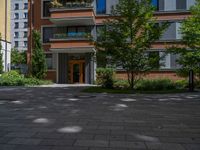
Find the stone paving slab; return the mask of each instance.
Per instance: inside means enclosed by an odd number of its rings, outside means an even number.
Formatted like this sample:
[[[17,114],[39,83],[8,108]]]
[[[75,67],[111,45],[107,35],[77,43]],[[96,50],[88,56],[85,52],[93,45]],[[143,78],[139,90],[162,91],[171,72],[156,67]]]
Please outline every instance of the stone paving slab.
[[[66,85],[61,87],[57,84],[52,87],[34,87],[26,88],[24,87],[0,88],[0,150],[200,150],[200,93],[166,94],[146,95],[106,94],[108,93],[98,94],[89,94],[79,92],[84,88],[83,84],[79,87],[70,86]]]

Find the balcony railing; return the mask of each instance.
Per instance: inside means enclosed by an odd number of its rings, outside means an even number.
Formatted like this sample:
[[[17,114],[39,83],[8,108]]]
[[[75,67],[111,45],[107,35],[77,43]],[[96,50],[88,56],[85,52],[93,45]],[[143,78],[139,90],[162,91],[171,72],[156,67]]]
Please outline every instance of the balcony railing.
[[[91,8],[92,6],[92,2],[90,1],[78,1],[80,2],[76,1],[69,1],[71,2],[67,1],[68,2],[64,1],[61,1],[55,0],[51,2],[52,8],[62,8],[69,9],[84,8]]]
[[[91,33],[80,32],[78,33],[66,33],[68,34],[64,33],[54,34],[53,37],[53,39],[57,40],[61,39],[62,40],[92,40],[92,36]]]

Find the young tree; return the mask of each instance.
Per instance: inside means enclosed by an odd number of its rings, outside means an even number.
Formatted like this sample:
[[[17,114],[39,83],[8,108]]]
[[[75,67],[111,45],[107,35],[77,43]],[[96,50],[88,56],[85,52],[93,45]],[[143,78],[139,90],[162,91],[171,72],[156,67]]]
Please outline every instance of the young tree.
[[[2,51],[1,38],[1,32],[0,35],[0,75],[3,71],[3,55]]]
[[[47,70],[47,66],[46,64],[44,51],[42,47],[41,40],[41,36],[40,32],[36,31],[38,30],[33,30],[33,39],[34,43],[33,46],[32,63],[32,76],[38,78],[38,79],[42,79],[46,76]]]
[[[179,54],[180,58],[176,61],[181,65],[181,67],[178,71],[179,74],[183,76],[188,76],[189,70],[193,70],[195,74],[195,76],[198,76],[200,81],[200,0],[196,0],[196,4],[190,8],[191,14],[192,14],[191,17],[190,17],[183,21],[183,22],[181,25],[180,31],[182,35],[182,41],[183,47],[175,46],[169,48],[168,50],[170,53]]]
[[[26,64],[27,63],[26,60],[27,60],[26,56],[26,52],[24,51],[25,52],[20,52],[16,49],[12,49],[11,54],[11,64],[19,65],[20,64]]]
[[[109,56],[111,56],[113,63],[118,65],[122,67],[126,70],[128,77],[129,83],[131,88],[135,88],[134,87],[136,83],[147,71],[151,69],[150,60],[152,65],[152,60],[149,59],[146,53],[151,47],[152,43],[159,39],[163,32],[168,26],[168,23],[163,23],[162,25],[158,25],[155,18],[153,17],[153,13],[155,10],[151,3],[151,0],[140,0],[140,2],[137,0],[119,0],[119,2],[112,10],[111,14],[112,18],[105,21],[105,27],[100,33],[100,40],[97,41],[97,48],[100,52],[100,50],[105,50]]]

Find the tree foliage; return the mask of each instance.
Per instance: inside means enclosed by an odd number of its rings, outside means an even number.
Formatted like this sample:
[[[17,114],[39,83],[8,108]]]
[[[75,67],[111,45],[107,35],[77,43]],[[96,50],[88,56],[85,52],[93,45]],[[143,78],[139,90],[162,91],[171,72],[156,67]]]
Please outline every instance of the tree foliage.
[[[122,67],[126,70],[128,76],[130,87],[133,88],[138,80],[139,80],[144,73],[151,69],[150,60],[152,65],[153,64],[146,54],[147,50],[149,50],[152,43],[159,39],[163,32],[168,26],[168,23],[164,23],[160,25],[157,24],[156,20],[157,19],[153,17],[153,13],[155,9],[151,4],[151,0],[142,0],[139,2],[136,0],[119,0],[119,3],[113,8],[111,13],[112,19],[106,20],[104,24],[106,26],[100,32],[100,36],[97,42],[97,49],[106,51],[107,55],[111,56],[111,59],[113,63],[118,65]]]
[[[27,58],[26,51],[20,52],[16,49],[12,49],[11,54],[11,64],[19,65],[20,64],[26,64],[27,62]]]
[[[1,41],[1,32],[0,35],[0,73],[4,72],[3,71],[3,55]]]
[[[188,18],[182,22],[181,26],[180,31],[182,34],[182,42],[184,45],[185,46],[181,47],[176,46],[170,47],[168,51],[171,53],[179,54],[180,56],[178,60],[176,61],[181,65],[181,69],[178,71],[180,75],[184,76],[188,76],[189,69],[190,70],[194,70],[195,75],[198,76],[200,81],[200,0],[196,0],[196,4],[190,8],[191,14],[192,14],[191,17]]]
[[[38,79],[42,79],[46,76],[47,70],[47,66],[46,64],[44,51],[42,47],[41,40],[41,36],[40,32],[36,31],[38,30],[33,30],[33,41],[34,41],[33,45],[32,62],[32,67],[31,72],[32,70],[32,76],[38,78]]]

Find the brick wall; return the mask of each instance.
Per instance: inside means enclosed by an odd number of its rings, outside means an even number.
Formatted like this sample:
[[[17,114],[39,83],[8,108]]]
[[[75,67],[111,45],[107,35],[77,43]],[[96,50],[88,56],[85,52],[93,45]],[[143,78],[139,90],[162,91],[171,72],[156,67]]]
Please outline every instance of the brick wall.
[[[49,71],[48,70],[47,75],[45,79],[49,80],[53,80],[51,81],[56,82],[56,71]]]
[[[184,79],[176,75],[176,73],[172,71],[153,71],[151,72],[144,77],[147,79],[156,79],[165,78],[175,80]],[[116,73],[116,78],[119,79],[125,79],[123,80],[127,79],[127,75],[126,72],[121,71]]]

